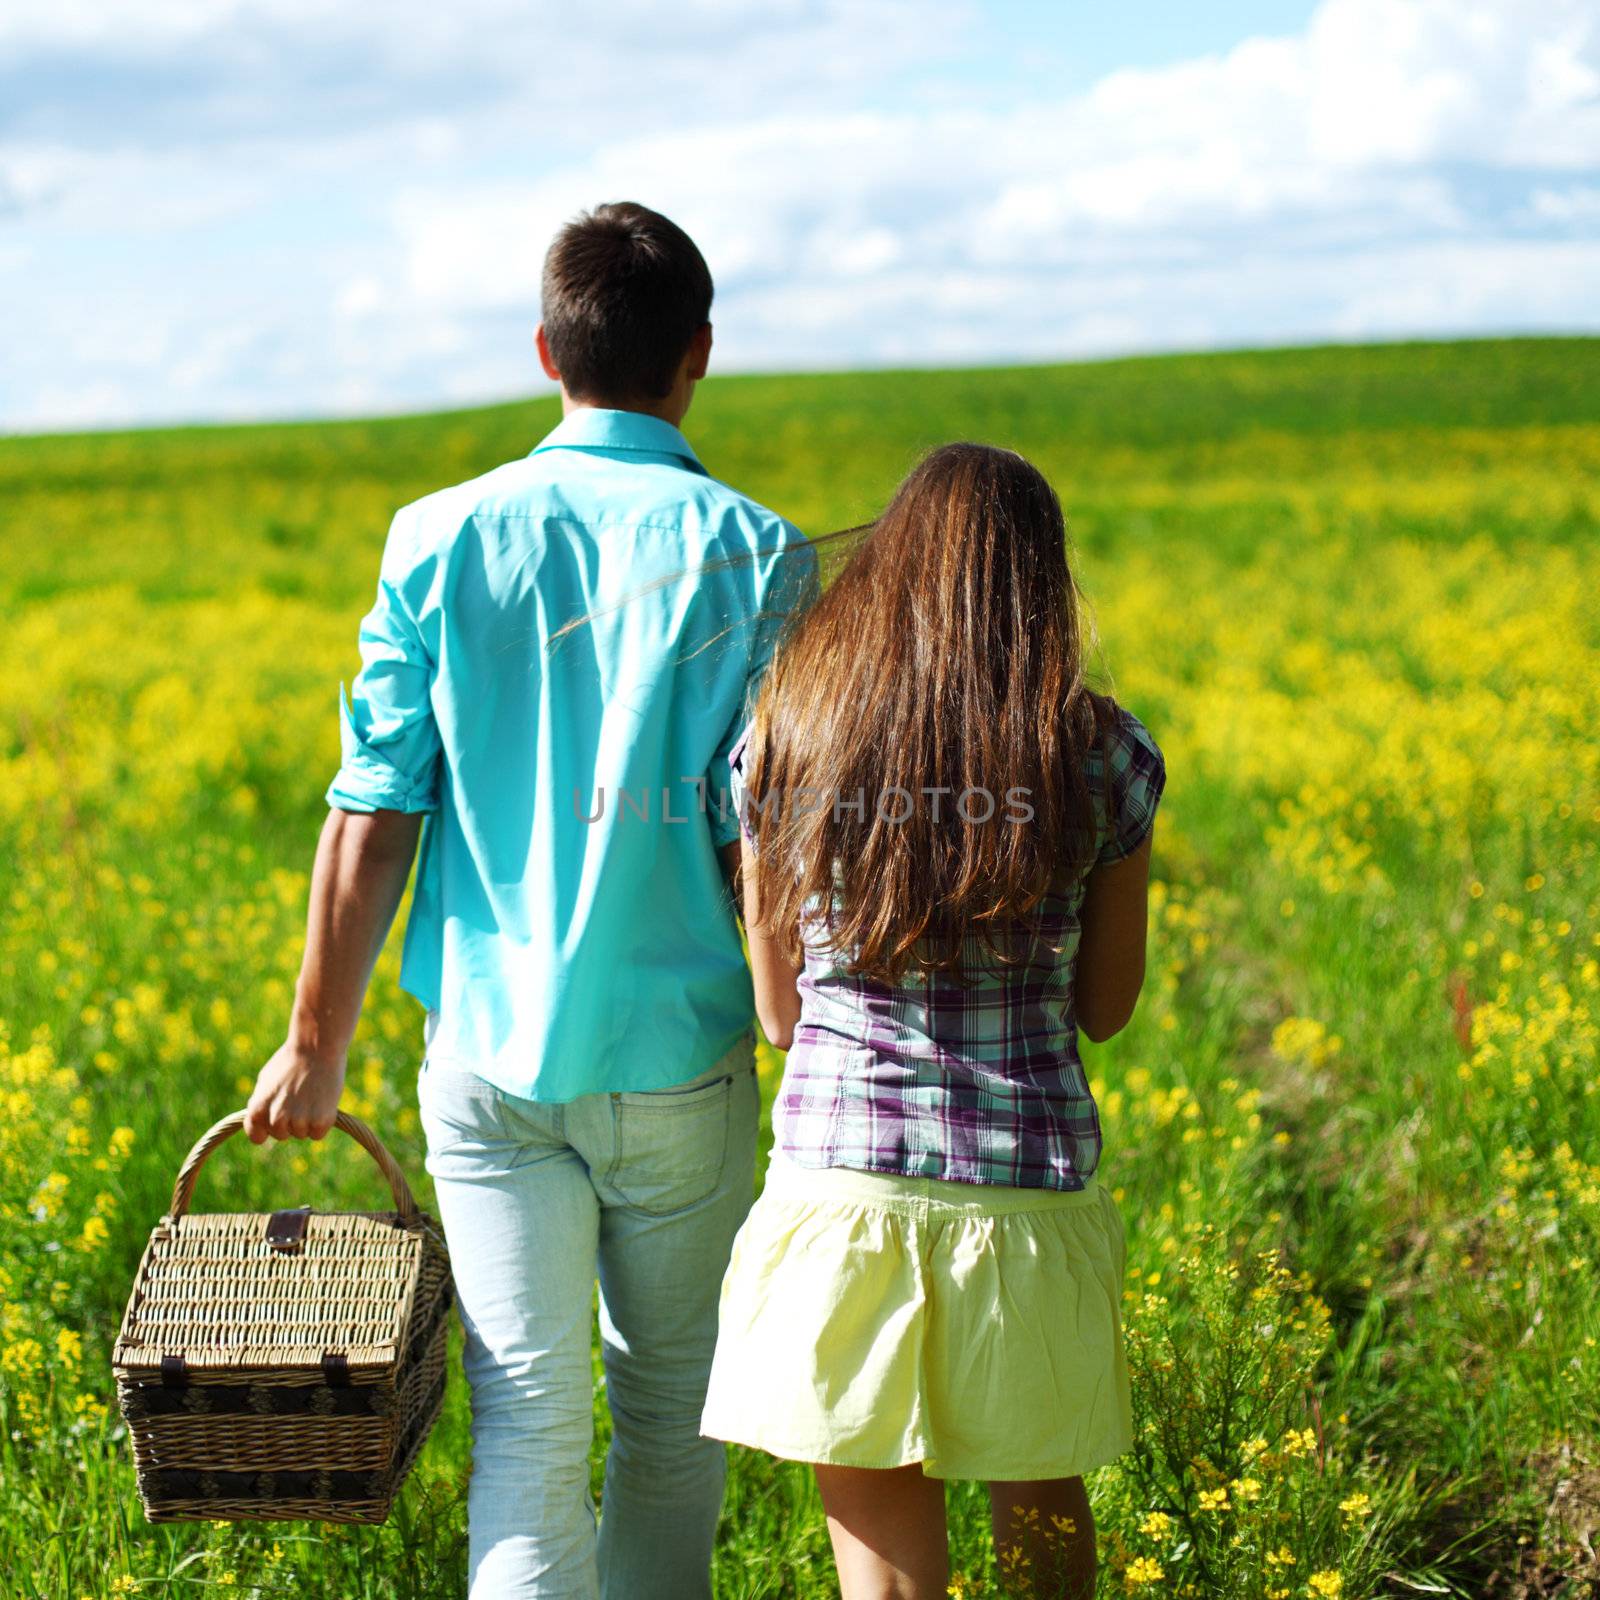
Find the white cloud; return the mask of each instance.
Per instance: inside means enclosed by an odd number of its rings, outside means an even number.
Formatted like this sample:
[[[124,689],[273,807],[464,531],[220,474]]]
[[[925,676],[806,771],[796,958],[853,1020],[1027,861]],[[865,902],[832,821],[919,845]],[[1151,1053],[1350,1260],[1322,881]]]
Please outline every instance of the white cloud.
[[[339,292],[335,307],[341,316],[352,318],[365,317],[382,310],[386,298],[381,283],[369,273],[350,280]]]
[[[1490,243],[1436,242],[1356,260],[1340,295],[1342,306],[1330,329],[1341,338],[1356,339],[1404,334],[1445,335],[1463,328],[1578,331],[1595,329],[1594,285],[1600,282],[1600,238],[1560,243],[1511,241]]]
[[[1600,146],[1600,76],[1595,68],[1600,29],[1588,0],[1408,0],[1399,6],[1384,0],[1343,0],[1320,8],[1307,34],[1312,114],[1319,148],[1335,160],[1412,162],[1474,160],[1502,166],[1591,165]]]
[[[1570,185],[1562,188],[1548,187],[1535,188],[1530,198],[1527,213],[1531,221],[1558,225],[1600,223],[1600,185]]]
[[[138,115],[89,115],[73,130],[40,96],[0,117],[0,219],[11,208],[18,241],[0,256],[0,294],[43,297],[0,404],[12,422],[81,421],[95,404],[123,394],[152,416],[393,407],[524,391],[537,381],[529,343],[543,252],[560,221],[599,199],[636,197],[670,212],[698,238],[717,276],[718,360],[745,367],[1044,357],[1127,349],[1432,332],[1595,327],[1600,197],[1600,22],[1588,0],[1322,0],[1305,29],[1161,69],[1116,71],[1081,93],[983,97],[921,92],[920,66],[951,61],[978,22],[971,3],[906,0],[701,0],[664,12],[634,0],[556,29],[553,4],[490,0],[326,9],[326,0],[145,0],[126,8],[69,0],[0,22],[0,43],[16,61],[76,50],[87,82],[112,84],[111,104],[158,66],[159,91]],[[83,261],[100,230],[99,286]]]
[[[57,0],[0,8],[0,136],[60,140],[84,149],[179,148],[188,143],[329,146],[381,130],[410,129],[451,149],[462,127],[570,143],[606,126],[625,133],[661,123],[667,115],[734,114],[783,104],[830,104],[913,64],[958,56],[973,10],[970,0],[684,0],[666,8],[650,0],[609,0],[577,14],[565,0],[387,0],[383,5],[331,0]]]
[[[1428,282],[1400,282],[1383,301],[1340,297],[1338,278],[1360,281],[1366,256],[1399,270],[1425,259],[1410,248],[1426,240],[1451,242],[1455,264],[1489,248],[1479,220],[1457,194],[1457,168],[1518,166],[1535,143],[1551,152],[1540,168],[1600,169],[1600,122],[1573,101],[1600,41],[1566,0],[1443,3],[1433,0],[1326,0],[1301,37],[1247,41],[1229,53],[1158,71],[1118,72],[1081,97],[983,114],[956,111],[774,117],[609,144],[586,159],[533,181],[468,190],[415,187],[395,209],[408,288],[421,306],[500,310],[533,304],[542,249],[559,220],[594,197],[641,195],[673,212],[701,241],[718,274],[728,352],[746,363],[814,358],[849,359],[859,337],[910,355],[933,315],[972,317],[971,286],[1005,282],[1015,318],[1004,347],[1073,348],[1073,329],[1114,328],[1131,343],[1148,344],[1174,323],[1153,303],[1139,322],[1117,308],[1120,281],[1162,275],[1175,302],[1192,297],[1183,275],[1252,258],[1272,261],[1305,296],[1303,330],[1403,329],[1402,306],[1427,307],[1417,326],[1438,327],[1441,304],[1512,327],[1520,321],[1516,297],[1434,299]],[[1541,296],[1541,247],[1517,250],[1530,320],[1552,312]],[[1208,323],[1238,338],[1239,316],[1220,303]],[[1054,324],[1055,307],[1082,294],[1100,301]],[[1051,279],[1076,273],[1084,279],[1066,296]],[[1540,215],[1552,221],[1560,204],[1545,192]],[[875,307],[865,326],[848,308],[860,302]],[[1226,294],[1225,270],[1201,277]],[[1551,283],[1569,284],[1552,254]],[[939,347],[971,344],[957,329]],[[1585,320],[1577,296],[1563,314]],[[1588,214],[1569,202],[1565,221]]]

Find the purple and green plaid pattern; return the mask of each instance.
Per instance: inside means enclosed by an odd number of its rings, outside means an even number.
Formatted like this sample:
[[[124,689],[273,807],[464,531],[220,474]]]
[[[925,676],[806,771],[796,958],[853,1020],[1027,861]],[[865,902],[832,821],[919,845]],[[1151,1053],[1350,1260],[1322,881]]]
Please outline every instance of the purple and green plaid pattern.
[[[802,1012],[774,1110],[775,1140],[792,1162],[809,1167],[841,1167],[965,1182],[1072,1190],[1081,1187],[1098,1165],[1102,1143],[1098,1113],[1078,1052],[1073,990],[1084,882],[1047,902],[1039,924],[1015,937],[1012,967],[983,963],[978,945],[963,976],[918,972],[891,986],[851,975],[825,945],[808,941],[801,983]],[[1138,719],[1121,712],[1109,740],[1109,775],[1098,756],[1087,769],[1099,819],[1098,865],[1121,860],[1149,834],[1165,780],[1163,757]],[[732,755],[734,797],[743,815],[743,739]]]

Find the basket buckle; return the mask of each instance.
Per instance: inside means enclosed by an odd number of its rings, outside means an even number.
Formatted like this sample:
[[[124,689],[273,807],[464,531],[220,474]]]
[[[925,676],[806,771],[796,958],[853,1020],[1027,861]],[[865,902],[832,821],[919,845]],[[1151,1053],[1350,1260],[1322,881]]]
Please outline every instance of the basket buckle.
[[[266,1233],[266,1241],[274,1252],[283,1255],[299,1254],[303,1247],[310,1213],[309,1207],[276,1211],[269,1217]]]

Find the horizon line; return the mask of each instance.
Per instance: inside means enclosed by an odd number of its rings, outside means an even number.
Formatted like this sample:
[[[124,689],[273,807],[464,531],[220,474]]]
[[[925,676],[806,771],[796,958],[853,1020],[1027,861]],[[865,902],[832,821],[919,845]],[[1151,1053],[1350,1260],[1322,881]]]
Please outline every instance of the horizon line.
[[[1402,334],[1346,338],[1319,337],[1282,343],[1164,346],[1039,359],[909,362],[847,367],[735,368],[717,371],[701,382],[775,381],[879,376],[1058,370],[1183,359],[1302,354],[1334,350],[1430,348],[1470,344],[1600,342],[1600,327],[1592,328],[1480,331],[1444,335]],[[35,442],[98,437],[254,429],[355,426],[365,423],[441,419],[557,400],[559,391],[545,379],[538,388],[446,405],[358,411],[296,412],[176,417],[146,421],[109,421],[78,427],[10,428],[0,423],[0,445],[13,441]]]

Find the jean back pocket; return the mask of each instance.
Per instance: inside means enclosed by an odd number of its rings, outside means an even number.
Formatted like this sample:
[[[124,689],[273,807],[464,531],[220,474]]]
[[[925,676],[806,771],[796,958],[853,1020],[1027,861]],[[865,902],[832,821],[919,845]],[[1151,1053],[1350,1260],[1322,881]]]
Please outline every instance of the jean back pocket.
[[[708,1198],[721,1184],[727,1161],[737,1073],[721,1070],[716,1077],[656,1091],[613,1095],[615,1145],[608,1185],[625,1204],[652,1215],[662,1215],[689,1208]]]

